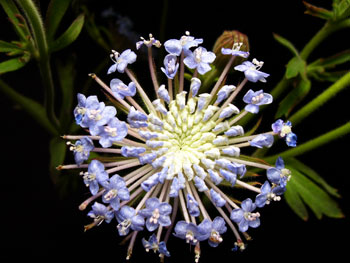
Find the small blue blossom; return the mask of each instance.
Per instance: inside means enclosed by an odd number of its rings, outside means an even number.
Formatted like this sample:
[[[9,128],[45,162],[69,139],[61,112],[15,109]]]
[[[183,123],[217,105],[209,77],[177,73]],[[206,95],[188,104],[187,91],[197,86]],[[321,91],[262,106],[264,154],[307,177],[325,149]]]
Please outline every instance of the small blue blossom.
[[[146,223],[146,228],[151,232],[158,228],[159,224],[160,225],[164,227],[169,226],[171,223],[170,216],[169,216],[172,210],[172,209],[171,205],[165,202],[160,202],[158,198],[154,197],[147,200],[145,204],[146,204],[146,208],[140,210],[139,214],[144,217],[147,218]]]
[[[238,175],[240,175],[240,178],[242,178],[245,174],[247,170],[246,165],[238,163],[232,162],[227,166],[227,170],[228,169],[232,172]]]
[[[242,126],[238,125],[234,126],[233,126],[228,130],[224,133],[225,135],[231,137],[244,135],[244,131]]]
[[[168,77],[166,78],[172,79],[174,78],[176,74],[179,67],[179,63],[177,63],[177,56],[173,54],[168,54],[164,59],[163,64],[164,62],[164,67],[165,68],[161,67],[162,72]]]
[[[170,188],[169,196],[172,197],[176,197],[178,196],[178,192],[180,189],[184,189],[185,185],[185,179],[182,173],[180,172],[178,175],[178,177],[174,177],[172,181]]]
[[[110,178],[109,183],[109,184],[105,186],[106,191],[102,198],[103,202],[105,203],[109,203],[111,206],[115,211],[119,210],[120,206],[120,200],[125,201],[129,200],[130,198],[130,194],[128,189],[123,178],[116,174]]]
[[[217,104],[221,103],[224,99],[228,98],[228,97],[232,91],[233,91],[237,88],[233,85],[225,85],[218,91],[217,95],[217,99],[215,103]]]
[[[205,48],[201,47],[198,47],[183,60],[184,64],[191,69],[197,69],[198,73],[202,75],[203,75],[212,69],[211,68],[208,63],[212,63],[215,59],[216,57],[214,53],[209,51],[209,53]]]
[[[135,213],[135,209],[132,207],[126,205],[122,207],[116,212],[116,218],[119,224],[117,226],[118,231],[120,236],[124,236],[128,234],[130,230],[131,229],[135,231],[142,231],[145,223],[143,217]]]
[[[208,190],[208,189],[204,181],[204,180],[197,176],[195,176],[194,179],[194,183],[198,190],[198,191],[203,192]]]
[[[104,166],[100,161],[96,160],[92,160],[88,167],[88,171],[86,173],[85,172],[83,177],[85,185],[88,187],[92,195],[98,194],[97,193],[99,189],[99,184],[103,187],[105,187],[108,183],[109,178],[107,173],[105,170]]]
[[[142,156],[139,156],[138,158],[140,162],[140,164],[144,164],[148,163],[151,164],[153,160],[157,157],[157,154],[155,153],[149,153]]]
[[[249,141],[250,145],[254,147],[261,148],[265,147],[270,148],[272,145],[274,141],[274,139],[273,135],[269,134],[261,134],[257,136],[253,139],[254,140]]]
[[[192,97],[195,97],[197,94],[201,85],[201,80],[198,78],[194,77],[191,79],[190,90],[192,94]]]
[[[170,97],[168,91],[165,87],[165,85],[161,85],[158,90],[157,92],[159,97],[167,103],[169,104],[170,102]]]
[[[244,72],[245,76],[249,81],[254,82],[260,81],[262,82],[266,82],[266,78],[270,75],[268,74],[260,71],[257,69],[260,69],[262,65],[262,62],[257,62],[253,64],[253,63],[249,61],[246,61],[241,64],[237,66],[234,67],[234,69],[239,71]]]
[[[220,184],[223,179],[217,172],[212,170],[213,169],[208,169],[208,171],[211,181],[216,185]]]
[[[221,236],[221,235],[227,231],[227,228],[225,224],[225,220],[222,217],[216,216],[213,221],[211,221],[207,218],[202,221],[198,226],[198,233],[197,240],[199,241],[203,241],[208,239],[208,242],[211,247],[217,247],[223,240]]]
[[[195,217],[199,216],[200,212],[199,210],[198,203],[194,197],[190,194],[187,194],[187,208],[190,215]]]
[[[159,175],[156,173],[154,174],[141,183],[141,187],[147,192],[151,190],[153,187],[159,183]]]
[[[240,51],[240,49],[243,44],[244,43],[234,43],[233,47],[231,49],[229,48],[223,48],[221,49],[221,53],[225,55],[239,56],[245,58],[247,58],[249,56],[249,52],[244,51]]]
[[[255,202],[256,206],[260,208],[271,202],[269,201],[278,201],[281,199],[279,195],[281,194],[279,190],[280,190],[279,187],[271,187],[268,181],[265,181],[260,190],[261,190],[261,193],[256,196]]]
[[[222,198],[222,196],[213,189],[210,189],[210,195],[211,199],[213,202],[217,207],[221,207],[225,205],[226,204],[226,200]]]
[[[237,178],[237,174],[235,173],[230,172],[224,169],[220,169],[220,173],[227,182],[231,183],[232,186],[234,186],[236,182]]]
[[[285,192],[287,183],[290,178],[291,173],[290,170],[286,169],[284,163],[283,159],[279,156],[276,161],[275,167],[272,167],[267,170],[267,177],[269,181],[275,185],[276,185],[276,190],[275,190],[279,195]]]
[[[78,93],[77,96],[78,104],[75,108],[74,110],[74,114],[75,120],[77,124],[84,128],[86,128],[89,126],[86,124],[85,117],[87,108],[90,108],[97,109],[100,107],[100,103],[98,100],[97,96],[90,96],[87,98],[86,99],[85,95]]]
[[[284,138],[286,142],[287,145],[291,147],[296,147],[297,140],[297,136],[296,134],[292,132],[291,127],[292,129],[292,123],[289,121],[285,122],[287,123],[282,122],[284,121],[280,119],[278,120],[272,124],[272,128],[273,132],[279,135],[279,137]]]
[[[132,106],[131,106],[127,117],[127,121],[130,125],[130,127],[135,128],[147,127],[148,125],[146,121],[148,120],[148,116],[143,113],[137,110]]]
[[[155,234],[152,234],[148,241],[147,240],[143,238],[142,241],[142,243],[144,247],[147,252],[151,249],[155,252],[159,252],[160,255],[164,255],[165,256],[170,257],[170,254],[166,247],[166,243],[164,241],[158,242],[157,238]]]
[[[203,39],[195,39],[195,38],[191,36],[190,37],[188,32],[187,31],[185,36],[182,36],[180,40],[174,39],[167,40],[164,44],[164,46],[167,52],[171,54],[174,54],[179,57],[182,52],[183,51],[186,57],[191,51],[190,50],[191,47],[197,47],[198,45],[203,43]]]
[[[255,210],[256,206],[249,197],[242,202],[241,207],[233,210],[232,211],[230,215],[230,219],[238,224],[240,232],[245,232],[247,231],[249,227],[255,228],[259,226],[260,224],[260,215],[257,211],[257,213],[251,213]]]
[[[108,70],[107,74],[110,74],[116,71],[123,74],[128,64],[131,64],[135,62],[137,57],[135,53],[129,49],[127,49],[120,54],[117,52],[112,50],[111,58],[114,63]]]
[[[112,92],[115,97],[119,99],[123,99],[127,96],[134,96],[136,93],[136,86],[134,82],[130,82],[128,85],[128,86],[121,81],[120,79],[116,78],[115,78],[110,81],[110,85]]]
[[[88,216],[94,219],[94,221],[97,221],[98,223],[99,224],[103,222],[104,220],[106,223],[110,223],[114,216],[114,212],[113,210],[109,210],[106,206],[97,202],[96,202],[92,205],[92,209],[88,214]]]
[[[103,146],[101,147],[107,148],[111,146],[115,142],[120,141],[126,137],[127,133],[127,127],[125,122],[119,120],[115,117],[116,118],[113,118],[108,122],[106,126],[99,127],[99,132],[96,134],[100,136],[100,138],[99,143]]]
[[[174,236],[175,236],[181,239],[185,239],[187,243],[189,243],[192,245],[196,245],[198,241],[196,239],[199,233],[198,232],[198,228],[195,224],[191,223],[187,223],[186,221],[181,220],[176,223],[174,230],[175,231]]]
[[[74,157],[76,164],[80,165],[81,164],[85,161],[88,160],[90,153],[90,151],[94,149],[94,145],[92,141],[89,137],[85,136],[79,140],[73,145],[71,147],[71,151],[72,149],[74,153]]]
[[[148,47],[149,48],[153,46],[158,47],[158,49],[161,45],[160,41],[155,39],[152,34],[149,34],[149,40],[147,40],[142,37],[141,36],[141,41],[138,41],[136,44],[136,48],[137,50],[141,48],[142,45],[144,45]]]
[[[268,104],[272,103],[273,99],[273,98],[270,94],[262,92],[264,91],[262,90],[260,90],[256,92],[249,90],[245,95],[243,98],[243,101],[249,105],[247,105],[245,106],[245,110],[251,113],[253,113],[255,114],[259,112],[259,106]]]
[[[129,146],[123,146],[121,149],[121,154],[125,157],[140,157],[138,156],[146,151],[147,150],[143,147]]]

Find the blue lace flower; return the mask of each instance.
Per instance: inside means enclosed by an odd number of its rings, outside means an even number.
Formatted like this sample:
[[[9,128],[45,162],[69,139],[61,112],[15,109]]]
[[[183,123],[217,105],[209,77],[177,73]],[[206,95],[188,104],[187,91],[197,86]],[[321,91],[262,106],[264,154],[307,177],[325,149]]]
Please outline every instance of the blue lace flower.
[[[265,181],[265,182],[260,189],[261,191],[261,193],[256,196],[255,202],[256,206],[260,208],[268,204],[272,201],[278,201],[282,198],[279,195],[283,194],[280,191],[279,187],[273,187],[273,189],[268,181]]]
[[[100,161],[96,160],[92,160],[88,167],[88,171],[85,173],[83,175],[84,182],[87,187],[89,187],[89,189],[92,195],[98,194],[97,193],[100,185],[103,187],[107,186],[109,179],[108,175],[105,170],[104,166]]]
[[[247,58],[249,56],[249,52],[243,51],[240,50],[240,49],[243,44],[244,43],[234,43],[232,49],[228,48],[223,48],[221,49],[221,53],[225,55],[239,56],[245,58]]]
[[[128,234],[130,230],[130,229],[136,231],[142,231],[145,223],[145,221],[143,217],[137,214],[134,208],[129,206],[122,206],[116,213],[116,218],[119,224],[117,226],[118,231],[120,236],[124,236]]]
[[[258,62],[257,60],[253,60],[253,63],[249,61],[246,61],[239,65],[234,67],[234,69],[239,71],[244,72],[245,76],[249,81],[254,82],[260,81],[262,82],[266,82],[266,78],[270,75],[269,74],[259,71],[259,70],[263,64],[263,62]]]
[[[158,242],[157,238],[154,233],[153,236],[152,234],[147,242],[147,240],[143,238],[142,241],[142,243],[147,252],[151,249],[155,252],[159,252],[160,256],[163,255],[167,257],[170,257],[170,253],[167,249],[166,247],[166,243],[164,241]]]
[[[189,223],[185,221],[181,220],[176,223],[174,230],[175,231],[174,236],[178,237],[178,238],[186,240],[186,242],[191,244],[192,245],[196,245],[198,241],[197,238],[199,234],[198,230],[198,226],[193,223]]]
[[[76,141],[74,145],[69,143],[70,146],[71,144],[70,150],[72,150],[74,154],[74,157],[76,164],[80,165],[81,164],[85,161],[88,160],[90,153],[94,148],[94,145],[92,141],[89,137],[86,136],[80,139],[81,140]]]
[[[267,171],[267,177],[269,181],[275,185],[276,185],[276,190],[274,190],[280,194],[281,194],[285,192],[287,183],[290,178],[291,174],[290,170],[285,168],[284,162],[282,158],[278,157],[276,161],[275,167],[269,168]]]
[[[92,209],[88,214],[89,217],[93,218],[95,222],[99,224],[103,222],[104,221],[109,224],[114,217],[114,213],[113,210],[109,210],[106,206],[97,202],[96,202],[92,205]]]
[[[177,59],[176,55],[172,54],[168,54],[164,59],[163,64],[164,62],[164,69],[162,66],[161,70],[166,74],[167,78],[172,79],[174,78],[176,74],[179,67],[179,63],[177,63]]]
[[[263,90],[260,90],[256,92],[249,90],[245,95],[243,98],[243,101],[249,105],[247,105],[245,106],[245,110],[251,113],[253,113],[255,114],[259,112],[259,106],[268,104],[272,103],[273,99],[271,95],[267,93],[264,93]]]
[[[118,52],[114,51],[112,51],[111,58],[114,63],[108,70],[107,74],[110,74],[116,71],[117,71],[120,73],[124,73],[125,69],[129,63],[130,64],[131,64],[135,62],[137,57],[135,53],[129,49],[128,49],[119,54]]]
[[[159,225],[162,225],[164,227],[168,226],[172,223],[171,222],[169,215],[171,213],[172,209],[171,205],[165,202],[160,202],[159,199],[154,197],[155,198],[151,198],[146,201],[146,208],[140,210],[139,214],[144,217],[147,218],[146,223],[146,228],[151,232],[158,228]]]
[[[265,147],[270,148],[272,145],[274,141],[274,139],[273,135],[269,134],[260,134],[250,141],[250,145],[258,148],[262,148]]]
[[[100,136],[100,138],[99,143],[105,148],[110,147],[115,142],[120,141],[126,137],[127,133],[127,127],[125,123],[121,121],[116,118],[112,118],[107,124],[106,126],[98,126],[98,130],[95,134]]]
[[[221,236],[221,235],[227,231],[227,228],[225,224],[225,220],[221,217],[217,216],[219,217],[215,217],[213,221],[211,221],[207,218],[202,221],[198,226],[198,233],[197,240],[200,241],[208,240],[209,245],[212,247],[217,247],[223,240]]]
[[[133,97],[136,93],[136,86],[134,82],[130,82],[127,87],[120,79],[115,78],[111,80],[110,85],[112,92],[115,97],[119,99],[124,99],[124,97],[129,96]]]
[[[189,35],[189,32],[186,32],[186,35],[182,36],[180,40],[174,39],[167,40],[164,44],[164,46],[167,52],[171,54],[175,54],[176,56],[180,56],[181,52],[183,51],[186,57],[191,51],[190,50],[191,47],[197,47],[198,45],[203,43],[203,39],[197,39]]]
[[[198,47],[183,60],[184,64],[191,69],[197,69],[198,73],[202,75],[206,73],[211,70],[211,68],[209,64],[213,62],[214,61],[216,57],[214,53],[209,51],[209,52],[204,48],[202,47]]]
[[[242,202],[241,207],[233,210],[232,211],[230,215],[231,220],[237,223],[241,232],[245,232],[247,231],[249,227],[255,228],[259,226],[260,224],[260,215],[257,211],[257,213],[253,213],[254,209],[255,210],[256,206],[249,197]]]
[[[130,199],[130,194],[128,189],[126,186],[124,179],[117,174],[115,174],[110,178],[109,182],[110,183],[105,186],[105,193],[102,198],[103,202],[105,203],[109,203],[112,208],[116,211],[119,210],[120,206],[120,200],[121,200],[125,201]]]
[[[284,122],[282,122],[284,121],[280,119],[278,120],[272,124],[272,128],[273,132],[279,135],[279,137],[284,138],[286,142],[287,145],[291,147],[296,147],[297,140],[297,136],[296,134],[292,132],[291,127],[292,129],[292,124],[290,121]]]

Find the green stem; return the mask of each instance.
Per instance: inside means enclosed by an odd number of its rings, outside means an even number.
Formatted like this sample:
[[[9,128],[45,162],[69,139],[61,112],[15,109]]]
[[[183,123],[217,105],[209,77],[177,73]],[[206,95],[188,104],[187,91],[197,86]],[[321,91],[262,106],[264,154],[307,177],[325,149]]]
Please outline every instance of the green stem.
[[[59,127],[59,123],[55,114],[54,109],[54,88],[51,70],[50,62],[50,58],[48,46],[45,32],[42,19],[40,14],[38,10],[33,1],[29,0],[22,0],[17,2],[23,10],[31,26],[32,31],[36,46],[39,54],[38,58],[38,63],[42,79],[42,82],[45,89],[45,107],[47,112],[47,116],[57,129]]]
[[[300,54],[300,56],[303,60],[307,60],[307,59],[313,50],[326,38],[333,33],[341,29],[348,27],[350,27],[350,19],[346,19],[348,20],[344,20],[335,22],[326,22],[325,24],[320,30],[307,44],[303,49]]]
[[[302,144],[296,147],[278,154],[265,158],[263,159],[268,162],[273,162],[275,161],[277,157],[287,158],[294,157],[300,155],[301,155],[314,149],[326,144],[347,134],[350,134],[350,122],[349,122],[329,132]]]
[[[346,74],[327,89],[318,96],[303,107],[298,111],[292,115],[289,119],[293,124],[294,126],[309,115],[322,106],[329,100],[345,88],[350,86],[350,72]]]

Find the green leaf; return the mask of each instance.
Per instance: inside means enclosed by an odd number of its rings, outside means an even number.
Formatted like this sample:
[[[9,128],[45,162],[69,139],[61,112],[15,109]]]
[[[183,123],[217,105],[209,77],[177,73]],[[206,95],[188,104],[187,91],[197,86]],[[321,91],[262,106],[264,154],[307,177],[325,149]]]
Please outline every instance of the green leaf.
[[[27,41],[27,34],[28,30],[24,30],[27,29],[27,25],[25,25],[25,27],[19,25],[24,21],[20,21],[17,16],[17,15],[21,14],[20,13],[17,7],[14,2],[15,1],[9,0],[1,0],[0,3],[6,13],[8,17],[12,23],[17,34],[20,38],[23,41]]]
[[[293,78],[297,76],[299,74],[303,74],[306,70],[306,64],[300,57],[296,56],[297,57],[294,57],[288,62],[285,75],[287,79]]]
[[[0,74],[6,73],[8,72],[17,70],[23,67],[28,61],[28,59],[26,59],[23,57],[19,57],[17,58],[13,58],[6,61],[0,63]]]
[[[58,184],[60,179],[59,176],[60,172],[55,168],[63,163],[65,159],[67,148],[66,142],[61,138],[59,137],[55,137],[50,140],[49,150],[50,152],[50,174],[52,181],[56,184]]]
[[[329,68],[333,68],[338,65],[350,62],[350,50],[346,50],[326,58],[321,58],[307,65],[307,71],[308,73],[314,71],[324,71],[324,70]]]
[[[19,51],[23,52],[23,49],[19,47],[19,46],[13,43],[8,42],[1,40],[0,41],[0,52],[8,52]]]
[[[61,21],[68,8],[71,1],[72,0],[51,0],[48,7],[46,14],[45,21],[45,25],[48,39],[51,40],[53,39]]]
[[[281,101],[278,108],[276,113],[275,118],[278,118],[284,116],[288,116],[293,109],[309,92],[311,88],[311,81],[306,78],[300,78],[299,82],[295,88]]]
[[[45,108],[37,102],[29,98],[24,96],[17,92],[0,79],[0,90],[11,99],[16,103],[17,103],[34,119],[43,127],[49,132],[54,135],[57,135],[58,132],[56,131],[54,127],[50,122],[47,117]]]
[[[342,0],[340,1],[334,2],[333,6],[334,18],[336,20],[341,20],[346,18],[350,16],[350,0]]]
[[[333,18],[333,16],[334,16],[332,11],[319,7],[315,6],[304,1],[305,2],[303,2],[306,7],[305,15],[306,14],[307,14],[323,19],[328,20]]]
[[[286,192],[284,193],[284,197],[287,203],[291,208],[301,219],[305,221],[308,220],[309,215],[305,205],[304,204],[298,192],[298,189],[294,182],[294,180],[290,180],[288,183]]]
[[[329,185],[318,173],[303,163],[294,158],[290,158],[289,160],[288,158],[288,164],[298,170],[305,175],[315,182],[322,186],[328,193],[338,198],[342,197],[338,194],[338,190]]]
[[[329,72],[321,71],[314,71],[309,73],[308,75],[313,78],[319,81],[327,81],[333,83],[337,81],[347,73],[348,73],[348,70],[344,70],[340,71]]]
[[[66,31],[59,37],[55,40],[49,44],[50,52],[52,52],[60,50],[71,44],[72,42],[76,40],[80,33],[83,27],[84,21],[84,15],[82,14],[77,17]]]
[[[288,40],[279,35],[274,33],[273,36],[275,39],[277,41],[284,46],[293,53],[294,56],[299,56],[299,53],[292,43]]]
[[[321,188],[315,183],[311,180],[307,178],[304,174],[297,170],[293,167],[288,166],[287,168],[291,170],[292,174],[290,181],[292,188],[288,191],[294,191],[300,196],[302,200],[313,212],[318,219],[322,219],[323,215],[334,218],[340,218],[344,217],[343,213],[336,202]],[[292,202],[295,208],[296,204],[295,200]],[[299,209],[301,209],[299,203]],[[289,186],[287,184],[287,189]],[[295,197],[295,192],[293,196]],[[301,210],[299,212],[301,215]]]

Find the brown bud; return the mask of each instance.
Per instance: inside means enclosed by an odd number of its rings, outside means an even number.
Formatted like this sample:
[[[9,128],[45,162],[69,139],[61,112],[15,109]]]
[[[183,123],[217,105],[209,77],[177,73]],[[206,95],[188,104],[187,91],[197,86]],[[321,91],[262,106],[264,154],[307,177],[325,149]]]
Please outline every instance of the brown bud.
[[[230,58],[230,55],[224,55],[221,53],[221,49],[224,48],[229,48],[231,49],[235,43],[243,43],[243,44],[240,49],[240,50],[245,51],[249,51],[249,44],[247,35],[244,34],[236,30],[231,30],[233,31],[224,31],[218,38],[215,43],[213,47],[213,52],[215,53],[216,57],[214,64],[219,70],[223,70]],[[236,57],[232,66],[231,68],[232,70],[234,66],[241,64],[245,59],[246,58],[240,57]]]

